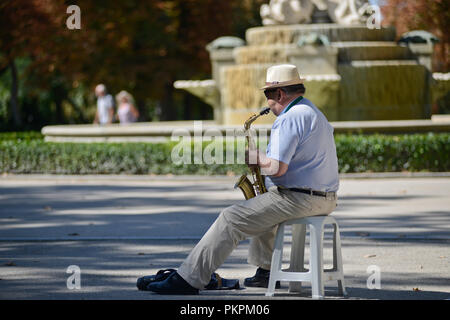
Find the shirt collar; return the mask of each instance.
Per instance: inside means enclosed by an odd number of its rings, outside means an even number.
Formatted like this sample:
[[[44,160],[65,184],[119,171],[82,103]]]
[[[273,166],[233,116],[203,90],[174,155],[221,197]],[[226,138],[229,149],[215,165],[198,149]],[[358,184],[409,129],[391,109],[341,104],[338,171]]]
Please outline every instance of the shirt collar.
[[[303,96],[300,96],[296,98],[291,102],[289,104],[283,111],[280,115],[281,115],[289,111],[290,107],[291,108],[303,99]]]

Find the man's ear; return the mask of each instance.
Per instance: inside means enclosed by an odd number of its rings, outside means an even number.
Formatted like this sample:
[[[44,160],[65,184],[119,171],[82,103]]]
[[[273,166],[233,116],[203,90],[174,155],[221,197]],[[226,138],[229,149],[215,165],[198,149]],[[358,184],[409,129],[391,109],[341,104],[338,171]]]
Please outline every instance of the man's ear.
[[[277,91],[278,96],[277,94],[278,101],[281,101],[282,97],[282,92],[284,92],[280,89],[278,90]]]

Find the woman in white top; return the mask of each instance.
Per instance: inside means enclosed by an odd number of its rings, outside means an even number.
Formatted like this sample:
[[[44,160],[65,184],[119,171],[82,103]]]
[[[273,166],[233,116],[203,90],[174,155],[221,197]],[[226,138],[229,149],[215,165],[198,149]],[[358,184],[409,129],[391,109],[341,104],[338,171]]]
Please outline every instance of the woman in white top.
[[[121,124],[125,124],[132,123],[137,121],[139,117],[139,113],[137,109],[134,105],[132,96],[126,91],[121,91],[116,97],[118,104],[117,113],[116,117],[120,122]]]

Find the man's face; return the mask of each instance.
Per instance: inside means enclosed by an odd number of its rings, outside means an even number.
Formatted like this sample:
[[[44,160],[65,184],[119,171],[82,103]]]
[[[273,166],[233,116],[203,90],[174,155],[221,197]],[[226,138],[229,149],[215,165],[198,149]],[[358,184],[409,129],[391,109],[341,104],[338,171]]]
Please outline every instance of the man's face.
[[[272,112],[277,116],[279,115],[281,110],[282,110],[282,106],[279,103],[279,88],[275,88],[271,89],[267,89],[263,91],[266,97],[268,105]]]
[[[105,91],[104,90],[100,90],[98,88],[95,92],[95,93],[97,97],[101,97],[105,95]]]

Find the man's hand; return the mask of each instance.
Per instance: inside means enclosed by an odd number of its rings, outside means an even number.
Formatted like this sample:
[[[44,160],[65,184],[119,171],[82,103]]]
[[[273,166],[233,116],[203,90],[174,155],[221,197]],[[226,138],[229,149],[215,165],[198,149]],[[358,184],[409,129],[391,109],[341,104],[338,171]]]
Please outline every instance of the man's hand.
[[[270,176],[277,176],[277,174],[279,170],[279,166],[280,162],[274,159],[270,158],[269,158],[264,155],[264,157],[261,162],[262,162],[260,168],[261,166],[261,172],[263,175]]]
[[[271,158],[265,157],[266,161],[265,160],[265,165],[261,165],[261,173],[264,175],[275,177],[279,177],[283,175],[287,172],[288,166],[289,165],[285,163]]]
[[[256,150],[246,150],[245,159],[246,164],[251,168],[258,166],[261,168],[261,174],[276,177],[282,176],[287,172],[288,166],[286,163],[268,157],[264,154]]]

